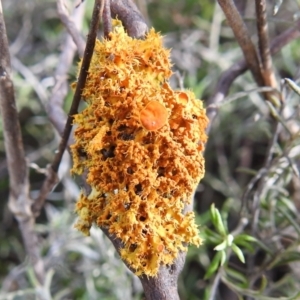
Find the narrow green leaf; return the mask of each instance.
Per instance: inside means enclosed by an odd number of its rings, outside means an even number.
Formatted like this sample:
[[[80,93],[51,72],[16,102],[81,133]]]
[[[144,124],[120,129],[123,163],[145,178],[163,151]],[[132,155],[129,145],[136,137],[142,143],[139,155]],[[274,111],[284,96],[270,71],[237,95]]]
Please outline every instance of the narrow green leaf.
[[[237,240],[239,241],[234,240],[234,243],[238,246],[246,249],[250,252],[252,252],[250,253],[254,252],[254,246],[248,242],[244,240]]]
[[[240,285],[240,287],[244,288],[248,287],[249,282],[248,281],[247,277],[243,274],[231,268],[227,267],[225,267],[225,271],[227,275],[227,276],[231,277],[231,278],[236,280]]]
[[[204,238],[205,240],[210,242],[211,243],[215,245],[215,244],[219,244],[223,239],[219,234],[206,227],[204,230],[205,237]]]
[[[227,241],[225,239],[223,242],[218,245],[213,249],[216,251],[224,251],[222,250],[226,249],[227,245]]]
[[[246,234],[239,234],[239,235],[235,237],[234,242],[236,243],[242,240],[250,242],[257,242],[257,239],[256,238]]]
[[[242,263],[245,263],[245,260],[244,255],[242,251],[237,245],[233,244],[232,245],[231,247],[232,249],[238,257]]]
[[[215,226],[218,231],[222,236],[226,236],[226,232],[221,215],[218,209],[216,209],[215,216],[216,214]]]
[[[223,266],[225,264],[226,260],[226,252],[224,251],[220,251],[221,255],[220,264],[220,266]]]
[[[215,204],[213,203],[210,208],[211,218],[212,223],[215,224],[216,220],[216,211]]]
[[[205,280],[208,279],[215,273],[219,266],[221,258],[221,252],[217,252],[212,261],[211,262],[211,263],[206,272],[204,278]]]

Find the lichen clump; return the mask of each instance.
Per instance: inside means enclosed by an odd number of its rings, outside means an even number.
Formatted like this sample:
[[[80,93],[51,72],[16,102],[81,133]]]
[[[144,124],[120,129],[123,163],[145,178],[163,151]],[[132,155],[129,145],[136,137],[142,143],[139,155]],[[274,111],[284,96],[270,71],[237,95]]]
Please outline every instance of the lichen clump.
[[[75,227],[88,235],[92,224],[109,229],[110,233],[121,240],[124,246],[120,251],[121,256],[137,275],[144,274],[155,277],[161,264],[167,265],[172,263],[180,251],[186,251],[187,244],[201,244],[193,212],[183,213],[185,206],[190,203],[193,191],[204,174],[204,160],[202,154],[206,140],[205,129],[207,125],[207,118],[201,102],[191,91],[174,91],[167,82],[171,75],[170,51],[163,48],[161,36],[152,29],[143,41],[128,37],[122,26],[117,26],[110,35],[110,39],[96,42],[83,97],[87,105],[82,112],[74,116],[75,132],[75,144],[71,146],[74,163],[72,172],[78,174],[87,173],[87,183],[93,188],[89,196],[82,193],[76,207],[79,219]]]

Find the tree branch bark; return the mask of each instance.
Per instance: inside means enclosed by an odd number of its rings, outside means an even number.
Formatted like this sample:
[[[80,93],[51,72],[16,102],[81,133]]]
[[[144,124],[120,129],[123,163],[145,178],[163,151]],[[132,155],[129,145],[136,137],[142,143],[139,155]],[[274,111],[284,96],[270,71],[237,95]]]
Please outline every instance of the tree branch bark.
[[[128,35],[134,38],[143,38],[148,29],[148,27],[143,17],[136,6],[133,1],[129,0],[111,0],[111,12],[113,18],[119,18],[122,22],[128,33]]]

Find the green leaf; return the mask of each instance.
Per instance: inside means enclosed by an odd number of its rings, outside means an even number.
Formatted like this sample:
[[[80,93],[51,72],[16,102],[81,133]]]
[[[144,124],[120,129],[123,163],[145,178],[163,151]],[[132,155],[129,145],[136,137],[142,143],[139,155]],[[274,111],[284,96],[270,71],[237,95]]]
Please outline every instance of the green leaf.
[[[223,266],[225,264],[226,260],[226,252],[224,251],[219,252],[221,253],[220,266]]]
[[[215,204],[213,203],[210,208],[211,218],[212,223],[215,224],[216,220],[216,211]]]
[[[240,282],[240,286],[244,288],[248,287],[248,281],[247,277],[243,274],[231,268],[227,267],[226,267],[225,271],[227,275],[228,276],[236,280],[239,284]]]
[[[252,252],[250,253],[254,252],[254,246],[248,242],[244,240],[237,240],[239,241],[234,240],[234,243],[239,246],[246,249],[250,252]]]
[[[205,280],[208,279],[215,273],[219,266],[221,259],[222,252],[217,252],[212,261],[211,262],[211,263],[206,272],[204,278]]]
[[[205,238],[204,239],[215,245],[215,244],[219,244],[223,239],[219,234],[206,227],[204,230],[205,236]]]
[[[215,227],[220,234],[224,237],[226,236],[226,232],[221,215],[218,209],[216,209],[214,204],[212,204],[211,207],[211,212],[212,222]]]
[[[232,249],[238,257],[242,263],[245,263],[245,260],[244,255],[242,251],[237,245],[233,244],[232,245],[231,247]]]
[[[249,235],[245,234],[240,234],[234,238],[234,243],[239,246],[241,246],[245,248],[251,252],[255,251],[254,250],[254,247],[249,243],[256,242],[257,242],[257,239]]]
[[[223,242],[218,245],[213,249],[216,251],[222,251],[227,248],[227,242],[225,239]]]
[[[234,242],[237,243],[237,241],[246,240],[244,241],[251,242],[256,242],[257,240],[256,238],[246,234],[239,234],[239,235],[235,237]]]

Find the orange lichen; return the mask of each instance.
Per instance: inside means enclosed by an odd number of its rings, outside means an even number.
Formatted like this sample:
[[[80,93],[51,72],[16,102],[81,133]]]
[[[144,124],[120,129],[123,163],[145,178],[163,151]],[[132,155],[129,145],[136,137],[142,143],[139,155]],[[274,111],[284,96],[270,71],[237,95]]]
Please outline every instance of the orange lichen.
[[[83,95],[87,105],[83,111],[74,116],[75,132],[75,144],[71,146],[73,157],[73,173],[81,174],[87,171],[87,183],[93,188],[89,196],[82,193],[76,207],[79,218],[76,227],[87,235],[92,224],[107,228],[111,234],[120,239],[125,247],[120,250],[122,258],[135,270],[137,275],[144,274],[155,277],[161,264],[171,264],[177,256],[179,251],[186,251],[188,244],[200,245],[201,241],[192,211],[184,215],[183,209],[191,200],[191,196],[200,179],[204,176],[204,160],[202,154],[206,140],[205,129],[207,125],[207,118],[201,102],[191,91],[174,91],[167,82],[172,73],[169,58],[169,50],[163,49],[161,36],[152,29],[144,40],[133,39],[126,34],[122,26],[117,26],[111,34],[109,40],[97,41],[93,55]]]

